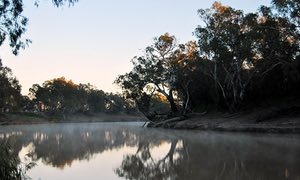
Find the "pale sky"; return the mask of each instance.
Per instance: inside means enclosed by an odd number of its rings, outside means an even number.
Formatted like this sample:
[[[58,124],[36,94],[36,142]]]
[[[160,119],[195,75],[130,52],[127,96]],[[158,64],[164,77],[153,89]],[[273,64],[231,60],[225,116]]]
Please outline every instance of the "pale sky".
[[[81,0],[73,7],[69,7],[56,8],[52,5],[50,0],[40,0],[40,5],[38,8],[34,6],[34,0],[25,0],[25,14],[29,19],[28,29],[25,37],[30,38],[33,42],[29,47],[21,51],[18,56],[12,55],[10,48],[5,45],[0,48],[0,55],[4,65],[10,67],[22,86],[22,93],[26,95],[30,87],[36,83],[41,84],[46,80],[57,78],[63,76],[68,79],[72,79],[75,83],[90,83],[107,92],[116,92],[121,90],[113,82],[119,74],[123,74],[130,71],[132,67],[130,60],[135,56],[141,54],[144,48],[153,42],[153,38],[167,32],[177,37],[179,43],[184,43],[190,40],[196,39],[193,35],[193,31],[201,21],[197,14],[198,9],[211,7],[213,0],[110,0]],[[252,12],[257,10],[260,5],[269,5],[271,0],[220,0],[225,5],[229,5],[237,9],[241,9],[245,12]]]

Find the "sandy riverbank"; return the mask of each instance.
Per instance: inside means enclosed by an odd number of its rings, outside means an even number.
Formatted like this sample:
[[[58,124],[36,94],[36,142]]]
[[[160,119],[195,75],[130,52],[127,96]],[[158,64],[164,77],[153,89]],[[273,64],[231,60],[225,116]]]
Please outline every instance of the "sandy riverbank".
[[[233,114],[224,113],[220,113],[194,114],[188,114],[185,116],[177,117],[160,121],[156,121],[148,123],[148,127],[158,127],[176,129],[189,129],[208,130],[223,131],[246,132],[253,132],[276,133],[300,133],[300,107],[296,106],[281,108],[269,108],[257,109],[249,111],[245,111]]]

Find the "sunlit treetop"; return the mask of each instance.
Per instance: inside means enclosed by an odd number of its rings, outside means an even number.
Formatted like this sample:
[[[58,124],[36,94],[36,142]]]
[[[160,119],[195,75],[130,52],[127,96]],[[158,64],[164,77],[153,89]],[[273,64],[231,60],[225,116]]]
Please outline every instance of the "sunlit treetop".
[[[155,50],[153,49],[155,49],[160,52],[158,53],[163,56],[167,55],[171,50],[172,52],[172,49],[174,45],[175,43],[176,45],[176,40],[174,36],[173,36],[168,33],[166,33],[158,37],[154,38],[154,40],[155,42],[153,47],[147,49]]]
[[[212,6],[218,13],[224,13],[228,11],[229,11],[230,7],[229,6],[225,6],[223,5],[219,2],[214,2]]]

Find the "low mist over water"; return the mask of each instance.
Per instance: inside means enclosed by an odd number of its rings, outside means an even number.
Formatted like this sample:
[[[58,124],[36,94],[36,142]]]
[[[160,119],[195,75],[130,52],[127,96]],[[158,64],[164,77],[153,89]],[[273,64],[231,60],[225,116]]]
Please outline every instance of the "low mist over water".
[[[0,128],[0,141],[8,140],[11,144],[23,162],[34,161],[37,165],[27,172],[30,178],[37,179],[125,179],[223,179],[256,179],[281,179],[300,179],[300,150],[299,135],[284,135],[229,133],[224,133],[193,131],[183,131],[142,128],[142,123],[95,123],[85,124],[80,123],[76,124],[54,124],[7,126]],[[24,157],[29,153],[29,158]]]

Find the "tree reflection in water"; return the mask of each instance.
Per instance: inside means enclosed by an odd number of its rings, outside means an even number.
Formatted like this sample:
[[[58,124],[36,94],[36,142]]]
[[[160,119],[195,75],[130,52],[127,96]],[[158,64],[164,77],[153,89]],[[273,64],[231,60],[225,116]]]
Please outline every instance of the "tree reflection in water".
[[[134,147],[138,141],[135,133],[131,132],[130,128],[122,127],[102,127],[98,125],[86,125],[82,126],[74,125],[51,125],[47,127],[46,125],[37,125],[33,128],[29,126],[23,126],[22,133],[15,133],[14,126],[4,135],[0,136],[1,140],[7,139],[13,146],[17,152],[21,151],[22,147],[27,147],[30,143],[32,147],[31,158],[35,161],[41,160],[45,164],[63,169],[67,165],[71,166],[74,160],[87,160],[92,159],[94,155],[102,153],[105,151],[121,148],[125,146],[129,146]]]
[[[203,179],[226,180],[233,180],[248,179],[252,180],[263,179],[300,179],[300,152],[299,135],[294,139],[281,139],[280,136],[272,138],[273,137],[248,136],[250,135],[219,134],[201,133],[202,137],[198,134],[188,133],[189,137],[182,136],[182,139],[172,139],[168,141],[171,143],[168,153],[164,157],[159,160],[155,160],[150,153],[153,147],[152,140],[140,141],[138,145],[139,148],[135,154],[125,156],[120,167],[115,170],[116,174],[127,179]],[[176,146],[180,142],[181,146]]]
[[[128,179],[213,179],[217,180],[254,179],[300,179],[300,149],[299,136],[283,135],[259,135],[247,134],[215,133],[192,131],[172,131],[156,129],[146,129],[140,128],[136,125],[116,124],[67,124],[1,127],[0,132],[0,141],[8,140],[17,153],[25,147],[32,147],[31,158],[35,161],[40,161],[48,166],[59,168],[63,170],[67,166],[72,167],[74,161],[86,161],[93,160],[96,155],[104,155],[106,151],[113,150],[122,153],[125,147],[132,147],[137,149],[134,154],[125,154],[118,167],[111,167],[113,173],[119,176]],[[155,148],[160,155],[159,158],[155,157]],[[168,144],[166,152],[162,152],[162,147],[166,147]]]
[[[166,155],[161,159],[157,160],[153,158],[150,152],[151,146],[150,141],[143,141],[139,142],[137,152],[133,155],[129,155],[125,156],[120,168],[115,171],[120,177],[124,177],[128,179],[176,179],[177,177],[176,169],[181,166],[181,163],[184,158],[183,147],[177,146],[179,140],[174,139],[170,141],[170,148]],[[175,155],[177,152],[178,156],[176,158]]]

